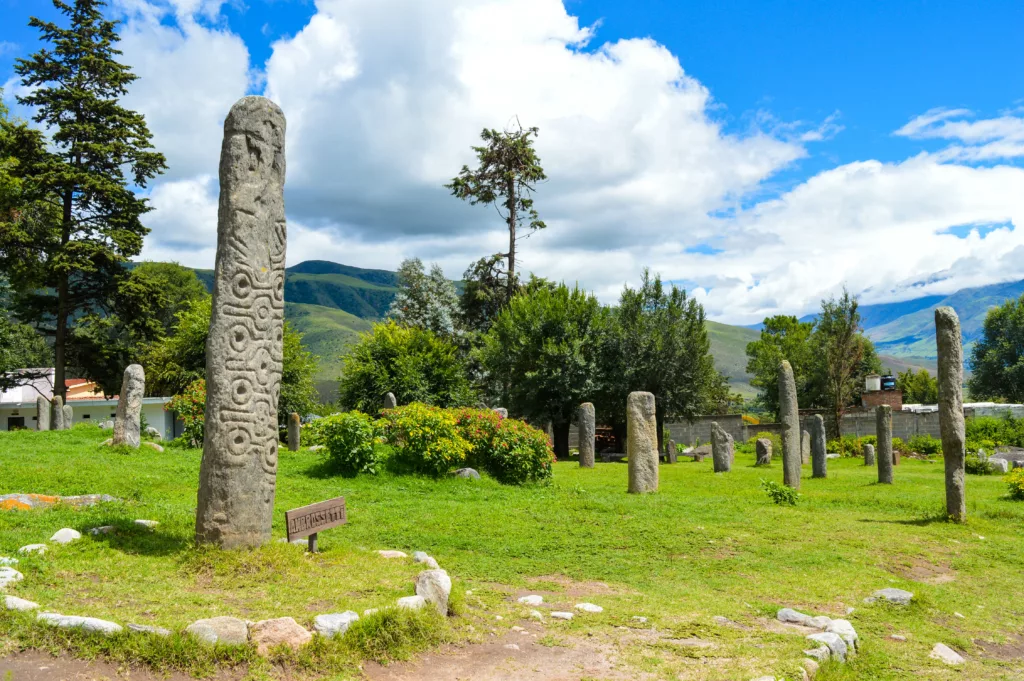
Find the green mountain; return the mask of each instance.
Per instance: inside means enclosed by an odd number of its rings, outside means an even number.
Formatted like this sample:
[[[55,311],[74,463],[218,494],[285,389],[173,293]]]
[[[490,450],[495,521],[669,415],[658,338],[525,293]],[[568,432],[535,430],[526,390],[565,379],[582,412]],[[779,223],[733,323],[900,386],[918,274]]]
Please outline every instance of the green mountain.
[[[747,344],[760,338],[760,331],[744,327],[727,325],[709,320],[706,325],[716,368],[729,379],[731,391],[740,393],[744,398],[756,397],[757,391],[749,382],[751,377],[745,371],[747,360],[745,352]]]

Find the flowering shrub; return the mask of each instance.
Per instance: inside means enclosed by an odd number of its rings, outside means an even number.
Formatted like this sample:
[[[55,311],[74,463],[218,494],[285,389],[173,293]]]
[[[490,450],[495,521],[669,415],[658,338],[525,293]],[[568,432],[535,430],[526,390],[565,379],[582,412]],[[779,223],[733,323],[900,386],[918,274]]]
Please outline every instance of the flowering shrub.
[[[486,463],[493,445],[495,436],[502,424],[504,419],[492,410],[487,410],[468,408],[461,408],[452,410],[455,417],[458,433],[469,442],[472,448],[467,457],[467,465],[474,468],[487,469]]]
[[[182,393],[173,397],[165,406],[165,410],[174,411],[182,421],[184,426],[182,438],[190,448],[199,448],[203,446],[204,436],[206,388],[204,379],[198,379],[189,384]]]
[[[464,465],[472,446],[458,431],[456,417],[453,411],[418,403],[414,403],[384,411],[382,419],[378,423],[387,441],[394,449],[394,461],[398,466],[416,472],[439,476]]]
[[[1008,486],[1010,498],[1015,500],[1024,501],[1024,468],[1016,468],[1009,473],[1005,479]]]
[[[369,416],[359,411],[353,411],[345,413],[335,414],[315,421],[317,431],[326,446],[331,467],[341,475],[352,476],[362,473],[377,473],[378,460],[375,455],[375,445],[377,441],[374,430],[374,424]]]
[[[555,457],[547,437],[546,433],[529,425],[524,422],[512,419],[503,419],[496,433],[488,456],[483,467],[499,481],[508,484],[521,484],[549,479],[552,474],[552,467]]]

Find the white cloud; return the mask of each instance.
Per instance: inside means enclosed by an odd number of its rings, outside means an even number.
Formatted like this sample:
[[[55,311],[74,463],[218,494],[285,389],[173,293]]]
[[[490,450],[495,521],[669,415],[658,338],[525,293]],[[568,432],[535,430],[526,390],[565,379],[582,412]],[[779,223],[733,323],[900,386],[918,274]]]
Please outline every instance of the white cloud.
[[[1007,114],[994,119],[971,120],[972,112],[965,109],[934,109],[913,119],[894,134],[915,139],[931,139],[954,140],[960,142],[938,152],[935,156],[940,160],[949,161],[980,162],[1024,157],[1024,117]]]

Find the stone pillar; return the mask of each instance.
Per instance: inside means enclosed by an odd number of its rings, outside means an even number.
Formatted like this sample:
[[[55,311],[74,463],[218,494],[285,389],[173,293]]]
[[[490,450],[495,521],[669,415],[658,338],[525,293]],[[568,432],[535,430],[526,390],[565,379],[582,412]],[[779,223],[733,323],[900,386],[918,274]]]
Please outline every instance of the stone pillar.
[[[264,97],[247,96],[235,103],[225,120],[220,162],[220,196],[218,210],[218,235],[209,339],[207,345],[207,393],[204,449],[200,473],[196,528],[196,543],[214,543],[223,548],[255,547],[270,541],[278,456],[278,404],[283,359],[284,269],[286,254],[286,225],[283,194],[285,178],[285,117],[278,106]]]
[[[114,425],[113,445],[125,445],[135,448],[140,447],[141,437],[141,411],[145,388],[145,375],[142,365],[132,364],[126,368],[119,396]]]
[[[36,428],[37,431],[45,431],[50,429],[50,414],[51,406],[49,401],[44,396],[40,395],[36,398],[37,417]]]
[[[756,457],[756,465],[761,466],[770,465],[772,456],[772,440],[765,438],[756,439],[755,447]]]
[[[782,427],[781,433],[784,476],[784,484],[794,489],[800,489],[802,460],[801,445],[801,435],[795,381],[791,365],[788,361],[784,360],[780,363],[779,376],[779,414]]]
[[[892,413],[890,405],[879,405],[876,410],[877,455],[878,483],[892,484],[893,480],[892,429]]]
[[[865,443],[862,448],[865,466],[871,466],[875,465],[875,446],[869,443]]]
[[[300,430],[300,419],[299,414],[293,412],[289,416],[287,427],[288,450],[294,452],[299,451],[301,439]]]
[[[652,492],[658,490],[659,468],[655,406],[655,399],[653,394],[646,392],[634,392],[629,394],[627,401],[627,433],[628,489],[629,493],[641,493]]]
[[[811,416],[810,423],[811,457],[812,457],[812,478],[827,478],[827,444],[824,421],[820,414]]]
[[[801,464],[811,464],[812,453],[811,434],[806,430],[801,430]]]
[[[733,459],[733,437],[728,433],[716,422],[711,422],[711,441],[714,472],[730,472]]]
[[[946,508],[948,517],[957,522],[964,522],[966,518],[965,489],[965,427],[962,396],[963,372],[963,349],[959,319],[952,307],[939,307],[935,311],[938,368],[938,405],[939,423],[945,470]]]
[[[678,451],[676,442],[670,438],[666,444],[666,463],[671,464],[677,463],[677,459]]]
[[[580,405],[577,415],[579,447],[579,467],[593,468],[595,461],[595,432],[596,426],[595,409],[592,403],[587,402]]]
[[[508,418],[508,410],[505,408],[494,408],[492,411],[496,413],[499,417],[504,418]]]
[[[55,395],[51,402],[51,411],[50,426],[51,430],[57,431],[64,430],[64,423],[63,400],[59,395]]]
[[[70,404],[65,404],[62,409],[63,417],[63,426],[65,430],[70,430],[73,426],[74,415],[73,408]]]
[[[384,396],[383,407],[385,409],[392,409],[397,407],[397,402],[395,397],[393,393],[389,392]]]

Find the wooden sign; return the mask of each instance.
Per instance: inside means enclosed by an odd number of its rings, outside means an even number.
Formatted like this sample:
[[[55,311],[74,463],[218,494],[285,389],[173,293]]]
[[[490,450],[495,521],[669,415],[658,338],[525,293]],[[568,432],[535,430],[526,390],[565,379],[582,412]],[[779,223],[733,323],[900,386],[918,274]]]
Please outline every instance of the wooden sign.
[[[285,512],[288,542],[305,537],[309,537],[309,546],[311,553],[316,551],[317,532],[346,524],[347,518],[344,497],[336,498]]]

